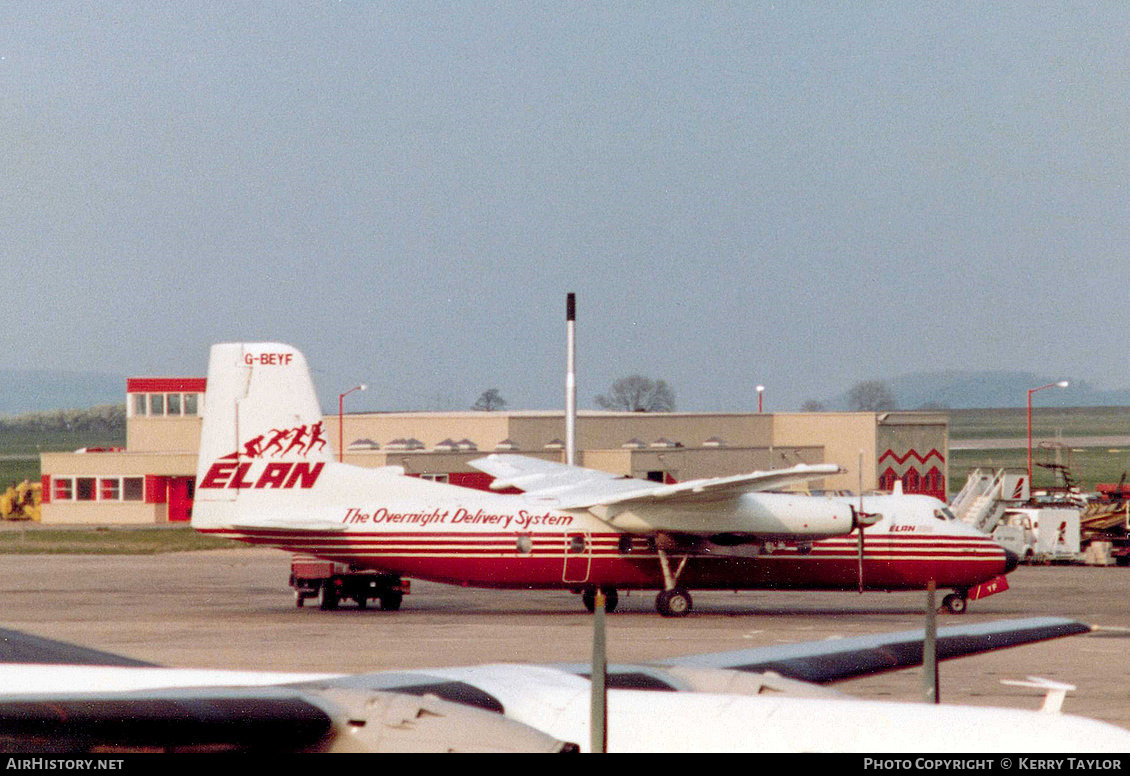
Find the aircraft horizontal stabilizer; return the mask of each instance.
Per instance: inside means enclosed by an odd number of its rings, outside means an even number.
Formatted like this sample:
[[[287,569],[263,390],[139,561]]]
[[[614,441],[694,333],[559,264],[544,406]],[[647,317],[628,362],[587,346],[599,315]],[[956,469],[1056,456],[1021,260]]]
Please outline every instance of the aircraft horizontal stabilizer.
[[[237,531],[270,530],[284,530],[290,532],[335,532],[342,533],[347,530],[347,526],[341,523],[332,522],[323,520],[295,520],[291,521],[275,519],[258,519],[246,518],[233,522],[231,529]]]

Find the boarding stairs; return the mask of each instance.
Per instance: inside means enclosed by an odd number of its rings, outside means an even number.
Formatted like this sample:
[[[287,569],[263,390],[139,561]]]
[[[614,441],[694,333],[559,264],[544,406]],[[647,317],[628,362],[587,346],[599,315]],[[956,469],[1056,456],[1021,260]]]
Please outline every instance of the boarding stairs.
[[[1002,469],[995,472],[978,468],[969,473],[965,485],[950,504],[951,510],[958,518],[985,533],[992,533],[1004,511],[1006,472]]]

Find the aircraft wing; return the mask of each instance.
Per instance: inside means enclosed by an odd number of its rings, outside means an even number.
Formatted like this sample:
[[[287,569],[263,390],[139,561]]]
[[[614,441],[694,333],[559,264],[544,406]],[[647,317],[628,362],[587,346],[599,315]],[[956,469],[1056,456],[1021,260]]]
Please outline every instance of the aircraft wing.
[[[793,679],[816,683],[828,683],[921,665],[923,658],[924,629],[899,632],[691,656],[662,661],[664,666],[724,669],[746,672],[772,672]],[[1091,632],[1092,626],[1065,618],[1043,617],[942,627],[937,629],[936,652],[939,660],[947,660],[1050,639]]]
[[[602,507],[615,505],[625,507],[641,504],[706,504],[750,492],[765,491],[840,473],[843,469],[835,464],[802,464],[786,469],[694,480],[673,484],[665,484],[618,476],[610,473],[513,454],[494,454],[468,462],[472,466],[495,477],[491,489],[516,488],[535,498],[553,502],[561,509]]]

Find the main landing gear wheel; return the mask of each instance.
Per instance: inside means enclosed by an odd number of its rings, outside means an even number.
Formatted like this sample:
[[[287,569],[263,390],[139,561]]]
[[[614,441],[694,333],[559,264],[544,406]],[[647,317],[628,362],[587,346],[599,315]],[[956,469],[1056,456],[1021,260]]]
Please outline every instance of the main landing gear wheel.
[[[383,611],[396,611],[400,609],[403,597],[401,592],[384,592],[379,598],[380,609]]]
[[[667,617],[679,617],[687,615],[693,606],[692,598],[687,590],[676,587],[659,593],[656,600],[656,608],[661,615]]]
[[[605,596],[605,604],[604,608],[606,613],[610,613],[614,611],[618,603],[618,594],[615,588],[605,587],[601,589]],[[595,607],[596,589],[591,587],[585,589],[582,593],[582,601],[587,611],[591,613],[595,611]]]
[[[953,614],[963,614],[967,608],[967,600],[964,595],[957,593],[952,593],[945,596],[942,601],[942,606],[949,612]]]

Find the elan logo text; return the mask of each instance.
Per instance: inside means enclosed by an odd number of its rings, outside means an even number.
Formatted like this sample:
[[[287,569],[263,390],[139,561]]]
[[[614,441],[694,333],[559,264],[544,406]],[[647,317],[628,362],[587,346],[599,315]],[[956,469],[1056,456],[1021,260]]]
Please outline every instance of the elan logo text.
[[[312,488],[319,478],[325,463],[321,462],[313,464],[305,462],[269,462],[265,464],[259,464],[255,462],[220,461],[213,464],[199,481],[198,488],[263,489],[295,488],[306,489]]]

